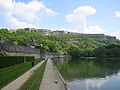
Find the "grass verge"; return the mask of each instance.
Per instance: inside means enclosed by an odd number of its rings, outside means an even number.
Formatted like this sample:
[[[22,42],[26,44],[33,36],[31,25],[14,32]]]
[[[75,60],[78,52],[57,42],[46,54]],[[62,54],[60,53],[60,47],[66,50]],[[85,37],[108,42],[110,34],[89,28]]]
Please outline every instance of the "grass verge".
[[[37,70],[27,81],[23,84],[19,90],[39,90],[40,85],[42,80],[45,69],[46,64],[46,60]]]
[[[19,64],[12,66],[6,68],[0,69],[0,89],[6,85],[14,80],[23,74],[31,68],[32,68],[31,62],[25,62],[27,63]],[[43,60],[41,59],[37,59],[36,61],[35,59],[35,64],[37,64],[41,61]]]

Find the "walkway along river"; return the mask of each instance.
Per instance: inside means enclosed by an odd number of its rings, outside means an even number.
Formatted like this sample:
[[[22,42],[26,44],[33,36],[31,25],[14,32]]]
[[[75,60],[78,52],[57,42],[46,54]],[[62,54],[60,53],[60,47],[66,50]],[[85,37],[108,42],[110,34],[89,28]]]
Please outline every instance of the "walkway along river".
[[[13,81],[9,84],[1,89],[2,90],[18,90],[20,87],[21,86],[29,79],[27,78],[31,78],[29,77],[34,74],[34,71],[38,69],[43,63],[45,61],[41,61],[40,63],[35,66],[31,69],[29,70],[25,73],[15,80]]]
[[[42,81],[42,82],[40,86],[40,90],[68,90],[68,88],[65,83],[64,80],[60,74],[57,70],[52,62],[52,60],[50,59],[48,59],[46,67]]]

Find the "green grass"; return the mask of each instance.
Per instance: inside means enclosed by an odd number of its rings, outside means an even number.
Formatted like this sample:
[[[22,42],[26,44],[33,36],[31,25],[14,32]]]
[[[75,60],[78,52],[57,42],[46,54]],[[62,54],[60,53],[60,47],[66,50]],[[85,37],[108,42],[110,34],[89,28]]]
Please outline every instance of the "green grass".
[[[35,61],[35,65],[42,61],[43,59],[41,57],[40,59],[36,59]]]
[[[0,88],[4,87],[6,85],[17,78],[23,74],[31,68],[32,68],[31,62],[25,62],[27,63],[19,64],[12,66],[6,68],[0,69]],[[41,61],[43,60],[41,59],[37,59],[36,61],[35,59],[35,64],[37,64]]]
[[[46,60],[41,66],[42,67],[39,67],[35,73],[22,85],[24,86],[20,86],[22,87],[18,90],[39,90],[39,89],[43,76],[46,64]]]

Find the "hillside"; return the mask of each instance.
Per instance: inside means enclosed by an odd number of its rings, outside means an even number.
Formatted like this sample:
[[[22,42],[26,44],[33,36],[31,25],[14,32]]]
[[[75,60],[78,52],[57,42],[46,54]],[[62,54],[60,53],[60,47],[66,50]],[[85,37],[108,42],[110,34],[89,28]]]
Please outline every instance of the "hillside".
[[[94,49],[99,47],[104,46],[111,44],[119,44],[120,41],[115,37],[107,36],[103,34],[87,34],[71,33],[66,33],[58,31],[53,31],[52,34],[47,34],[47,35],[40,32],[35,31],[31,31],[27,30],[19,29],[17,31],[13,32],[9,32],[9,30],[5,29],[0,29],[0,38],[1,42],[3,40],[13,44],[25,46],[34,46],[36,48],[44,49],[51,52],[60,52],[66,54],[70,54],[74,56],[91,56],[93,55],[93,51]],[[56,33],[53,33],[54,32]]]

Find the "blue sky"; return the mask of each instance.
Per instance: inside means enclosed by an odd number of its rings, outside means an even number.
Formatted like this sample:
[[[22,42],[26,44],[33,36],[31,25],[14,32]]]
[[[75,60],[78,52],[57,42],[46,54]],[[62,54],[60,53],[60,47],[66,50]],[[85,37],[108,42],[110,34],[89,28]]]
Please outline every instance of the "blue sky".
[[[54,30],[59,29],[75,32],[86,33],[104,33],[104,34],[116,36],[118,38],[120,38],[119,33],[120,35],[120,8],[119,6],[120,0],[0,0],[0,28],[10,28],[8,29],[17,28],[31,27],[40,28],[45,28]]]

